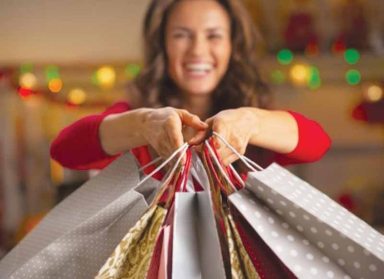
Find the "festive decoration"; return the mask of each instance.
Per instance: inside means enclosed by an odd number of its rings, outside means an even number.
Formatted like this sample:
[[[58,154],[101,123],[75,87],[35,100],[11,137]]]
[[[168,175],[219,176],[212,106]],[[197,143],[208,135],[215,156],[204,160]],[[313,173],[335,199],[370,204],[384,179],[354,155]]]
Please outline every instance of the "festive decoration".
[[[105,89],[109,89],[113,87],[115,83],[116,79],[116,74],[114,69],[110,66],[104,66],[100,68],[99,68],[96,73],[96,77],[97,83],[101,88]]]
[[[280,70],[274,70],[271,74],[271,79],[274,84],[281,84],[285,82],[286,78],[284,73]]]
[[[288,21],[284,30],[284,40],[285,46],[293,51],[298,52],[303,52],[307,49],[308,45],[314,46],[318,44],[318,37],[314,22],[314,13],[311,6],[312,4],[310,0],[294,0],[294,8],[290,12],[288,16]]]
[[[33,73],[27,72],[27,73],[22,73],[19,79],[19,83],[20,87],[31,90],[36,89],[37,85],[37,79],[35,75]]]
[[[340,30],[339,34],[336,39],[337,42],[343,42],[347,47],[351,48],[362,49],[366,49],[368,40],[367,34],[369,34],[368,27],[368,23],[366,10],[363,1],[359,0],[344,0],[343,3],[339,6],[338,13],[338,17],[340,21]]]
[[[292,81],[295,85],[304,85],[308,82],[310,74],[310,68],[308,65],[304,64],[294,64],[290,70],[290,77]]]
[[[384,82],[376,83],[370,84],[364,87],[363,88],[363,100],[353,109],[352,113],[352,117],[356,120],[362,121],[370,123],[379,123],[384,124],[384,92],[383,88]]]
[[[313,90],[314,90],[320,87],[321,85],[321,79],[319,69],[313,66],[311,67],[310,68],[310,72],[308,80],[308,87]]]
[[[128,64],[125,70],[126,75],[128,79],[133,79],[139,74],[141,70],[141,66],[137,64]]]
[[[352,69],[347,71],[345,76],[346,78],[347,83],[351,85],[356,85],[360,83],[361,79],[361,75],[359,71],[354,69]]]
[[[48,83],[48,86],[49,90],[53,93],[58,93],[62,90],[63,86],[63,83],[61,79],[57,78],[55,78],[51,79]]]
[[[360,53],[355,49],[347,49],[344,53],[344,58],[347,63],[351,65],[353,65],[357,63],[359,61],[360,57]]]
[[[365,99],[369,102],[376,102],[381,100],[382,98],[383,100],[383,90],[380,86],[376,85],[370,85],[364,93],[365,93],[364,95]]]
[[[84,103],[87,97],[86,98],[86,94],[84,90],[80,88],[75,88],[70,91],[68,95],[68,102],[71,104],[76,105],[80,105]]]
[[[283,65],[288,65],[292,62],[294,57],[292,52],[288,49],[283,49],[278,52],[277,57],[278,62]]]

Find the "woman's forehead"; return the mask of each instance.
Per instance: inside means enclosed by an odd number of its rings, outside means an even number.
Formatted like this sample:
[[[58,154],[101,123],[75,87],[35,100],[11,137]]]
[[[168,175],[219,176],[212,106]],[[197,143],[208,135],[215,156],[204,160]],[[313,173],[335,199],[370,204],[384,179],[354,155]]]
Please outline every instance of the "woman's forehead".
[[[224,8],[219,2],[212,0],[183,0],[178,2],[173,8],[170,14],[167,24],[168,28],[181,28],[192,29],[196,28],[211,29],[227,29],[229,26],[229,18],[228,14]]]

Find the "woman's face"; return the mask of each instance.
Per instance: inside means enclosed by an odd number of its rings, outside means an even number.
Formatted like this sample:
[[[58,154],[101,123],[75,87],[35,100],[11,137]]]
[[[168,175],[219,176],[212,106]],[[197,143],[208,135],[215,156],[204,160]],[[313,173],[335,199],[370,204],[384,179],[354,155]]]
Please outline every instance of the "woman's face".
[[[227,70],[231,52],[231,38],[230,21],[229,16],[226,11],[217,1],[209,0],[182,0],[176,4],[169,16],[166,28],[166,46],[168,74],[176,84],[184,93],[198,95],[209,94],[215,89],[225,74]]]

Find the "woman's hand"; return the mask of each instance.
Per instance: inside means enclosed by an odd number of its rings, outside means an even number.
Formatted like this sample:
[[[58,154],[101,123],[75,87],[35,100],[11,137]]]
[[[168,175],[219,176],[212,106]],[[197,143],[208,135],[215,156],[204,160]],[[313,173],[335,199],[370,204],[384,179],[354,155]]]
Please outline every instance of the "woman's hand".
[[[250,144],[271,150],[282,154],[291,152],[296,146],[298,142],[298,129],[296,121],[288,112],[282,111],[272,111],[251,107],[241,107],[243,108],[225,110],[206,120],[206,122],[210,127],[209,131],[218,133],[239,153],[243,155],[245,152],[248,144]],[[213,137],[215,146],[224,164],[227,165],[239,159],[218,137]],[[189,143],[200,144],[208,135],[208,131],[204,132],[199,132]]]
[[[192,128],[199,131],[203,131],[207,129],[208,125],[200,120],[198,116],[194,115],[183,109],[177,109],[169,107],[153,109],[143,108],[121,113],[109,115],[102,121],[99,131],[102,147],[107,154],[113,155],[125,152],[135,147],[146,145],[150,145],[158,155],[164,158],[168,157],[178,148],[184,143],[185,139],[183,135],[183,128]]]
[[[243,155],[245,152],[250,139],[258,133],[260,122],[256,116],[247,108],[234,109],[224,110],[205,121],[210,127],[209,131],[218,133],[238,152]],[[213,136],[215,147],[224,164],[227,165],[237,160],[238,156],[233,153],[219,138]],[[201,131],[190,141],[193,143],[201,143],[208,135],[208,131]]]
[[[194,129],[198,131],[203,131],[208,128],[208,124],[204,123],[198,116],[190,113],[186,110],[169,107],[148,110],[144,113],[141,132],[146,142],[156,151],[158,155],[164,158],[168,157],[185,142],[183,134],[183,125]]]

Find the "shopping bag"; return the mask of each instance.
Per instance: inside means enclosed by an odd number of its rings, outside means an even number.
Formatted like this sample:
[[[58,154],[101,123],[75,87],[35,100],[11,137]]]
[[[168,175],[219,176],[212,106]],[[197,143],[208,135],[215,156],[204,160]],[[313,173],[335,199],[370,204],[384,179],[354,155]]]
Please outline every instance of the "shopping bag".
[[[363,221],[306,182],[297,177],[277,164],[273,164],[264,170],[249,173],[246,183],[246,188],[230,197],[231,201],[264,240],[274,251],[293,271],[299,278],[313,278],[320,276],[331,278],[345,277],[360,278],[381,278],[384,271],[384,237]]]
[[[136,279],[137,278],[146,278],[157,237],[166,215],[166,210],[160,206],[152,206],[129,231],[119,243],[112,254],[99,271],[96,277],[97,279],[128,278]]]
[[[125,235],[120,241],[110,256],[100,268],[95,278],[100,279],[120,279],[127,278],[138,279],[153,278],[154,274],[154,269],[159,265],[154,261],[153,257],[157,257],[159,250],[155,250],[161,245],[157,245],[161,239],[162,228],[170,210],[173,206],[175,194],[179,189],[180,185],[184,180],[184,171],[188,171],[190,164],[190,156],[188,152],[187,161],[187,166],[185,167],[179,165],[182,156],[177,160],[173,168],[157,193],[147,211]],[[171,156],[167,161],[172,160]]]
[[[222,246],[222,252],[226,268],[226,278],[261,278],[246,249],[235,224],[232,214],[229,209],[229,205],[227,201],[228,194],[231,193],[237,189],[231,182],[229,177],[219,164],[221,163],[217,160],[215,151],[212,150],[210,143],[206,140],[203,150],[203,159],[209,178],[210,190],[213,208],[216,218],[217,228],[220,233]]]
[[[249,173],[245,184],[245,188],[229,196],[229,200],[271,249],[298,278],[381,278],[384,270],[384,237],[363,221],[306,182],[297,177],[279,165],[274,163],[266,169]],[[256,164],[240,154],[223,139],[220,135],[216,134],[246,165],[253,169],[253,165],[259,168]]]
[[[161,253],[158,271],[157,278],[160,279],[167,279],[169,271],[168,270],[169,250],[170,241],[171,237],[171,229],[169,225],[163,228],[163,236]]]
[[[137,189],[133,189],[140,180],[138,167],[132,155],[125,154],[83,185],[71,195],[52,210],[31,233],[24,238],[0,263],[0,270],[1,278],[92,278],[113,249],[124,235],[129,227],[135,223],[148,207],[151,197],[151,193],[155,191],[159,182],[151,178]]]
[[[177,193],[175,199],[175,214],[173,238],[172,278],[184,278],[188,279],[197,278],[206,278],[219,279],[226,278],[219,240],[211,205],[207,191],[192,193]]]

